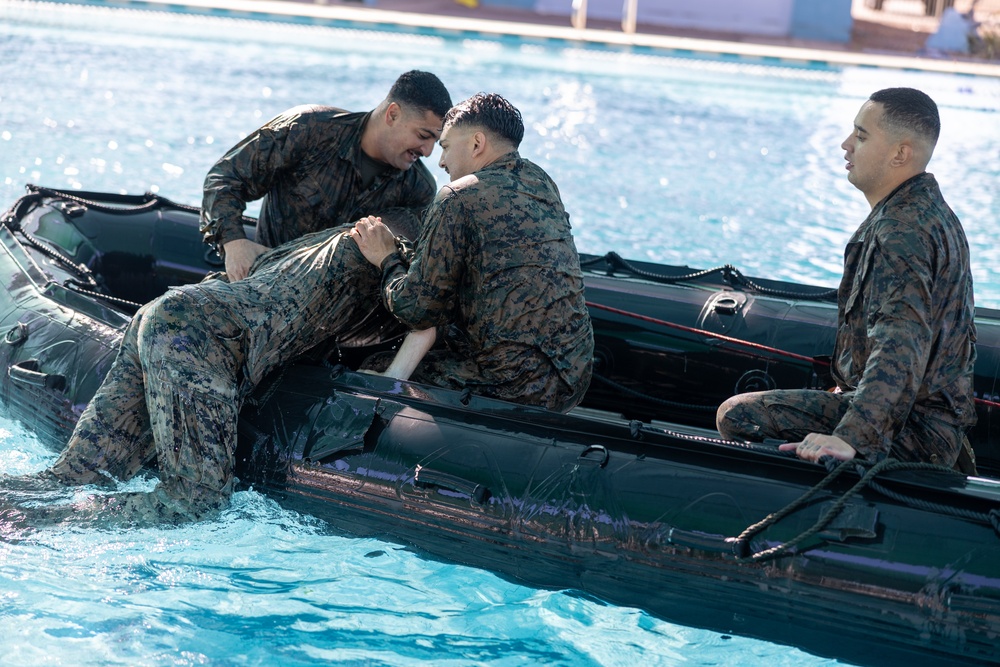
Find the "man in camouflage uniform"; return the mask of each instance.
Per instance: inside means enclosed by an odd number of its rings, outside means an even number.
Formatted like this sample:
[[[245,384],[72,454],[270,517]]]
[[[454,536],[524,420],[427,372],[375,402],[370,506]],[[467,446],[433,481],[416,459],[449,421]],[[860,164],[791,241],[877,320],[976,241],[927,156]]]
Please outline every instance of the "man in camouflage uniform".
[[[451,106],[450,95],[437,77],[427,72],[411,71],[399,76],[385,99],[371,112],[351,113],[336,108],[311,105],[295,107],[276,117],[232,148],[210,170],[205,180],[202,210],[202,229],[206,242],[215,244],[225,259],[227,273],[232,281],[245,277],[255,257],[267,249],[292,240],[304,234],[353,222],[368,214],[379,214],[410,238],[415,238],[420,218],[436,192],[435,180],[418,158],[429,155],[440,132],[443,116]],[[241,221],[247,202],[263,198],[254,242],[247,239]]]
[[[97,484],[132,478],[146,462],[156,458],[161,482],[149,493],[117,493],[95,500],[89,508],[74,505],[65,517],[57,506],[44,508],[40,514],[54,520],[81,520],[114,514],[138,521],[185,520],[199,518],[225,505],[232,491],[238,415],[244,400],[266,374],[330,337],[348,345],[365,344],[399,332],[399,325],[380,304],[380,273],[366,261],[348,234],[348,226],[306,235],[260,255],[247,279],[232,283],[218,278],[173,289],[140,309],[127,328],[118,355],[103,384],[84,411],[63,454],[40,478],[66,485]]]
[[[780,390],[737,395],[719,406],[717,428],[726,438],[759,439],[765,437],[796,441],[779,446],[813,462],[826,455],[847,461],[857,455],[873,462],[889,456],[902,460],[930,462],[974,473],[974,459],[964,434],[976,421],[972,383],[976,336],[968,244],[959,220],[944,201],[934,177],[925,171],[938,137],[940,125],[936,104],[917,89],[896,88],[875,92],[856,115],[854,131],[841,146],[846,152],[848,178],[866,197],[873,210],[851,238],[845,251],[845,270],[839,290],[838,329],[833,359],[836,391]]]
[[[410,261],[394,247],[391,231],[371,217],[357,222],[353,235],[367,258],[382,270],[384,298],[387,307],[400,321],[416,330],[456,325],[464,338],[462,350],[431,350],[412,374],[414,380],[457,389],[467,388],[477,394],[567,411],[580,402],[589,384],[593,359],[593,330],[585,301],[582,273],[566,212],[555,184],[543,170],[516,152],[525,131],[519,111],[499,95],[479,94],[449,110],[444,121],[441,164],[453,181],[441,189],[427,213],[415,253]],[[433,328],[426,344],[411,358],[418,359],[434,339]]]

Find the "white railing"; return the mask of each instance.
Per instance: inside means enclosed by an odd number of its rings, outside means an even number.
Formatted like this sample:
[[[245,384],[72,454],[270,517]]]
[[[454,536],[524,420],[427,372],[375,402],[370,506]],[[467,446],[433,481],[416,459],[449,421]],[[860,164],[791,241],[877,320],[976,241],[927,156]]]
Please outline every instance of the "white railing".
[[[622,10],[622,30],[627,33],[634,33],[636,29],[637,6],[638,0],[624,0]],[[572,4],[571,19],[571,25],[577,29],[585,29],[587,20],[587,0],[573,0]]]

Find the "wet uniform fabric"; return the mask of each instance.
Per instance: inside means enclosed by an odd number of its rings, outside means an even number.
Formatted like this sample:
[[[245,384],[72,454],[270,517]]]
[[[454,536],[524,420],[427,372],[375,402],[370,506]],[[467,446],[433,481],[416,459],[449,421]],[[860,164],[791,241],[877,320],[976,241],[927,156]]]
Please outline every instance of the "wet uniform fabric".
[[[897,459],[955,466],[962,449],[968,446],[965,433],[976,421],[973,388],[976,332],[968,244],[960,222],[944,200],[934,177],[926,172],[906,181],[875,207],[850,240],[845,251],[845,269],[838,295],[838,327],[832,369],[839,393],[804,390],[782,390],[745,394],[720,408],[717,425],[725,437],[752,439],[767,437],[799,441],[809,432],[832,433],[853,446],[863,458],[874,462],[890,455]]]
[[[589,384],[593,365],[593,330],[585,300],[582,273],[567,214],[555,184],[540,167],[512,152],[477,172],[443,187],[430,207],[410,265],[399,252],[389,256],[382,264],[385,302],[392,313],[412,329],[455,326],[463,333],[464,345],[453,350],[432,350],[413,373],[412,380],[457,389],[468,388],[474,393],[566,412],[580,402]]]
[[[352,113],[331,107],[302,105],[280,114],[235,146],[211,168],[205,180],[201,229],[206,242],[221,246],[232,240],[245,238],[241,217],[248,202],[263,198],[257,225],[256,242],[273,248],[305,234],[353,222],[364,216],[376,215],[406,237],[415,239],[423,212],[435,194],[437,183],[420,160],[404,171],[388,167],[367,184],[365,176],[371,176],[360,147],[362,134],[372,112]]]
[[[267,373],[331,336],[346,345],[366,344],[399,332],[400,327],[381,304],[379,271],[366,261],[355,244],[342,228],[310,234],[261,255],[245,280],[231,283],[216,278],[177,288],[141,308],[127,327],[121,347],[109,375],[83,413],[65,451],[48,472],[64,483],[78,484],[106,482],[107,474],[124,481],[155,457],[161,481],[152,493],[122,494],[116,499],[138,518],[193,518],[225,505],[232,490],[237,419],[244,400]]]

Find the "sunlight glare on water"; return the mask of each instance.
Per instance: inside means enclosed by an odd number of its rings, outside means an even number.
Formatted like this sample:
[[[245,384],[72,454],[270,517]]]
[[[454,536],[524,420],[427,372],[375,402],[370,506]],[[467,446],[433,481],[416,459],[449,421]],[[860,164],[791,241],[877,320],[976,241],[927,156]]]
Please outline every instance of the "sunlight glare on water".
[[[845,241],[867,213],[864,200],[846,180],[841,143],[866,95],[889,84],[922,87],[941,103],[944,131],[932,168],[970,235],[979,303],[1000,305],[995,221],[1000,218],[996,184],[1000,178],[1000,87],[994,80],[860,68],[801,67],[583,49],[579,46],[296,25],[0,0],[0,199],[12,204],[27,183],[92,191],[157,192],[181,203],[198,204],[204,175],[223,152],[268,119],[291,106],[312,101],[357,110],[374,107],[400,72],[414,67],[438,72],[457,101],[481,90],[499,91],[521,108],[528,128],[521,152],[544,167],[560,186],[581,250],[706,268],[730,262],[749,274],[836,285]],[[324,663],[379,665],[814,665],[835,664],[786,647],[674,625],[640,612],[570,595],[522,587],[482,571],[424,559],[392,543],[334,535],[312,517],[291,512],[254,491],[242,491],[220,520],[157,530],[48,529],[0,543],[0,663],[23,665],[315,665]],[[0,474],[20,474],[43,469],[54,458],[18,425],[0,419]],[[446,181],[436,151],[428,162],[440,183]]]
[[[598,254],[613,250],[626,257],[708,268],[731,262],[746,274],[834,286],[839,279],[844,244],[868,211],[863,197],[847,182],[841,145],[863,100],[873,91],[886,86],[914,86],[929,92],[941,106],[943,132],[931,168],[969,235],[979,305],[1000,306],[1000,245],[994,242],[1000,175],[1000,79],[862,67],[806,66],[725,58],[700,60],[641,49],[631,52],[582,48],[569,44],[329,28],[183,15],[3,1],[0,6],[8,23],[0,66],[4,126],[0,131],[0,196],[13,202],[28,181],[54,187],[135,192],[154,191],[184,203],[198,204],[205,172],[225,150],[269,118],[294,105],[311,102],[357,109],[373,108],[401,70],[417,67],[437,72],[458,100],[486,88],[506,95],[523,111],[528,131],[520,152],[544,166],[561,188],[581,251]],[[447,181],[435,151],[428,162],[440,183]]]

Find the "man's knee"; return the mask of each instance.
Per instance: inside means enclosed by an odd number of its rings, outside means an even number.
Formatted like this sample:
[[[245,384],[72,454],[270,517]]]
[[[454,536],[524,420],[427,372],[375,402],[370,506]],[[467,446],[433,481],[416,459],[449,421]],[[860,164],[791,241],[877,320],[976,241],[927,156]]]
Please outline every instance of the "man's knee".
[[[759,439],[761,428],[751,414],[755,412],[749,408],[760,401],[759,392],[736,394],[723,402],[719,407],[716,414],[716,428],[724,438],[732,440],[739,439],[750,440]]]

